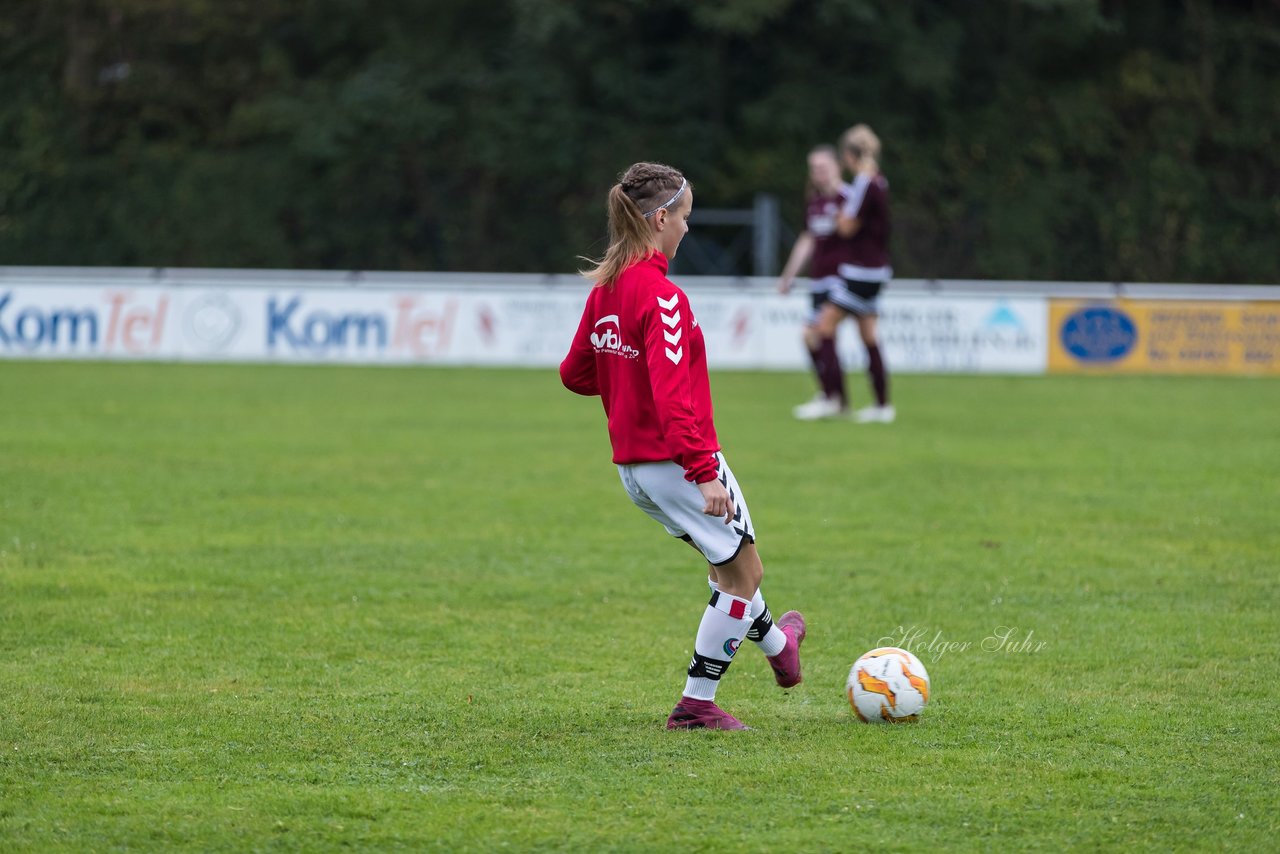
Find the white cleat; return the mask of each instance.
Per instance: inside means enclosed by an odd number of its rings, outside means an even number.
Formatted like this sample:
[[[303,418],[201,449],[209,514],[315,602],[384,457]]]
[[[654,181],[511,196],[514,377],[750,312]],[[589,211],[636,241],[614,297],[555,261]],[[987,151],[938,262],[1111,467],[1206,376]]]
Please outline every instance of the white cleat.
[[[823,396],[819,396],[808,402],[795,407],[793,411],[794,417],[800,420],[808,421],[834,417],[842,414],[842,409],[838,400],[834,400]]]
[[[855,415],[855,420],[859,423],[892,423],[895,419],[896,415],[896,411],[893,405],[879,406],[872,405],[858,410]]]

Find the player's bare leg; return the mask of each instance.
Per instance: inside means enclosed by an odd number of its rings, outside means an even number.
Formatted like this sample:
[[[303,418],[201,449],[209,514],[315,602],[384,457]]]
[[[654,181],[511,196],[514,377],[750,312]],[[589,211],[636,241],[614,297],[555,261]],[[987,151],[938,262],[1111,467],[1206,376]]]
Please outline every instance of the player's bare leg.
[[[790,688],[802,680],[799,656],[799,648],[807,633],[804,618],[798,611],[787,611],[775,623],[760,591],[760,584],[757,580],[751,600],[752,625],[746,639],[753,641],[767,657],[775,673],[776,680],[780,686]],[[730,565],[716,566],[708,563],[708,583],[713,592],[724,589],[725,567],[744,562],[740,575],[762,579],[763,567],[755,544],[745,544],[738,558]]]

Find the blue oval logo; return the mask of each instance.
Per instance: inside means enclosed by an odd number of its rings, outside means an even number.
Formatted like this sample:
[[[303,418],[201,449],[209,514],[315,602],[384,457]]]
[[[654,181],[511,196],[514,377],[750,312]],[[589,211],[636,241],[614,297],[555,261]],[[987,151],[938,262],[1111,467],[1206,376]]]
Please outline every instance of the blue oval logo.
[[[1085,362],[1104,363],[1117,361],[1132,350],[1137,341],[1137,329],[1131,317],[1118,309],[1106,306],[1092,306],[1077,310],[1063,321],[1060,331],[1061,346],[1078,359]]]

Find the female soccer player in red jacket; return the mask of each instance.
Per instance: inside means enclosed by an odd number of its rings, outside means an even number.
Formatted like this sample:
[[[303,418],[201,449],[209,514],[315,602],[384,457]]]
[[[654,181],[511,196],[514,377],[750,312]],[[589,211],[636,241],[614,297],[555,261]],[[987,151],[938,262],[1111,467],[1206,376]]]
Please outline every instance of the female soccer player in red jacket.
[[[579,394],[601,396],[619,477],[631,500],[673,535],[693,545],[707,561],[712,596],[701,618],[682,696],[667,720],[667,728],[743,729],[743,724],[713,703],[717,687],[744,637],[755,642],[768,657],[779,686],[790,687],[801,682],[799,648],[807,629],[799,612],[787,612],[775,624],[758,588],[764,574],[746,501],[720,449],[715,432],[703,336],[684,292],[665,277],[669,262],[687,232],[694,190],[678,171],[662,164],[638,163],[626,170],[608,193],[609,246],[600,263],[582,274],[594,283],[570,350],[559,369],[564,386]]]

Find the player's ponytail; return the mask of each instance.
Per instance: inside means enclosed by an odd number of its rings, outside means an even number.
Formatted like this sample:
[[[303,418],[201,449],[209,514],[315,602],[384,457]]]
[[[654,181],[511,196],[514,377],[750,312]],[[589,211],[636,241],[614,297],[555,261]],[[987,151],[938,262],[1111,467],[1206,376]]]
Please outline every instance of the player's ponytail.
[[[841,141],[841,148],[856,161],[867,159],[878,162],[880,157],[881,147],[880,139],[868,125],[860,123],[848,129],[843,135]]]
[[[609,232],[609,245],[603,257],[591,268],[579,272],[597,285],[611,286],[628,266],[651,255],[656,250],[654,232],[649,218],[658,210],[669,206],[690,187],[679,171],[663,164],[637,163],[622,173],[608,195],[607,205]]]

